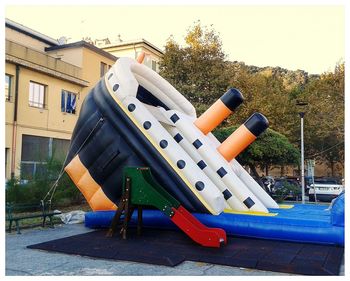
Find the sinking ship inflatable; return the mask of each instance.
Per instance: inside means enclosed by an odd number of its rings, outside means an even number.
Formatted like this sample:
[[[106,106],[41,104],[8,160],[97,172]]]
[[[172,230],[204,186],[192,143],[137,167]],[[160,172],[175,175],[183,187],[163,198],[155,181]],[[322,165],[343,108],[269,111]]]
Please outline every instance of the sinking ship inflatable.
[[[234,158],[256,139],[268,126],[268,120],[260,113],[254,114],[221,144],[211,132],[243,102],[243,95],[236,89],[230,89],[202,115],[197,119],[196,111],[189,101],[165,80],[152,70],[132,59],[121,57],[85,98],[72,138],[64,169],[83,194],[93,210],[85,215],[85,225],[92,228],[109,227],[123,192],[123,172],[125,167],[149,167],[155,180],[172,196],[188,210],[192,212],[199,221],[207,226],[225,230],[227,234],[272,239],[344,245],[344,194],[338,198],[331,208],[317,205],[278,205],[255,181]],[[164,212],[153,210],[145,210],[143,216],[143,225],[153,227],[173,227],[174,223],[164,216]],[[131,221],[137,221],[134,214]]]
[[[268,121],[261,113],[255,113],[228,138],[221,144],[211,132],[243,102],[243,95],[236,89],[230,89],[201,116],[197,118],[196,111],[192,104],[171,85],[154,71],[130,58],[120,58],[85,98],[72,138],[69,152],[65,166],[65,170],[83,194],[94,211],[116,209],[122,190],[122,171],[125,166],[149,166],[156,180],[189,211],[207,213],[218,215],[225,209],[268,213],[268,208],[279,208],[275,202],[254,180],[234,158],[250,144],[268,127]]]

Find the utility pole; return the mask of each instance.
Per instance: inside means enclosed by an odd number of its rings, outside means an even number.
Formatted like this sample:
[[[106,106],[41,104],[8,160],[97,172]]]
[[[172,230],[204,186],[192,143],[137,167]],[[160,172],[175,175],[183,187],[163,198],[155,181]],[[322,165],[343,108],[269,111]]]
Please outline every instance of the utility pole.
[[[301,179],[302,197],[302,204],[305,204],[305,187],[304,164],[304,118],[305,112],[300,112],[299,115],[300,115],[301,123]]]
[[[305,171],[304,162],[304,124],[305,108],[308,104],[307,102],[299,101],[297,101],[296,105],[300,107],[301,107],[301,112],[300,110],[299,114],[301,121],[301,145],[301,179],[302,199],[302,204],[305,204],[305,180],[304,169]]]

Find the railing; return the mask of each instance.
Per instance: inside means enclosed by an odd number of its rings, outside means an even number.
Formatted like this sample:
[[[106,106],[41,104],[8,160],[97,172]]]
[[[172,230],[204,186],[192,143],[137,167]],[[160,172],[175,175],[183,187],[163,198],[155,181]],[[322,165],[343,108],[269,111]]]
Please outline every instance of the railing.
[[[9,40],[6,40],[5,50],[6,54],[35,64],[44,67],[75,77],[81,79],[82,77],[82,72],[81,68],[69,63],[63,61],[57,58],[53,57],[41,52],[34,50],[22,45]]]

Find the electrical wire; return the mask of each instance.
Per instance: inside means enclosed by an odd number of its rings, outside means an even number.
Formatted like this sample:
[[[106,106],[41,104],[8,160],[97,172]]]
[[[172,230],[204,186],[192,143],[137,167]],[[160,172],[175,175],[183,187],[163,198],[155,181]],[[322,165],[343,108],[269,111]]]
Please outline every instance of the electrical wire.
[[[47,193],[41,201],[43,203],[45,200],[49,195],[51,193],[50,199],[48,200],[50,204],[55,193],[59,181],[65,172],[64,169],[64,164],[66,161],[68,156],[68,152],[64,161],[60,172],[56,180],[51,187]],[[77,151],[73,156],[73,158],[77,155],[95,130],[99,124],[99,123],[104,121],[104,119],[102,116],[97,122],[94,127],[90,132],[88,136],[86,137],[84,141],[81,145]]]

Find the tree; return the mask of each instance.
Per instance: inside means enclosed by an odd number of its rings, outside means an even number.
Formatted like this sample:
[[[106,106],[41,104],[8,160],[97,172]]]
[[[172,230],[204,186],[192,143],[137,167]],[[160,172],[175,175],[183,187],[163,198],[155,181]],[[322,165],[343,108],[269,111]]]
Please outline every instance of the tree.
[[[244,122],[248,116],[255,112],[261,112],[269,118],[271,128],[288,135],[298,120],[291,112],[293,101],[290,97],[285,85],[285,81],[277,73],[265,71],[260,71],[252,72],[250,68],[243,63],[233,63],[225,60],[226,56],[222,49],[222,44],[219,35],[212,27],[208,28],[197,22],[188,29],[185,39],[186,45],[182,48],[171,36],[168,40],[165,47],[165,53],[162,61],[160,64],[160,74],[179,90],[195,107],[199,115],[203,112],[212,104],[230,87],[238,88],[243,94],[245,101],[229,119],[225,120],[223,124],[227,126],[238,124]]]
[[[325,162],[331,170],[332,176],[335,176],[335,164],[340,162],[343,167],[344,159],[344,72],[344,63],[339,63],[335,68],[334,72],[323,73],[320,78],[308,83],[299,97],[308,103],[306,110],[305,121],[305,153],[307,158],[314,158],[319,162]]]
[[[228,88],[228,78],[224,69],[226,68],[225,55],[222,49],[222,44],[218,33],[211,27],[202,26],[199,21],[189,28],[185,37],[186,46],[181,47],[171,36],[166,43],[164,56],[160,64],[160,74],[166,79],[191,102],[195,105],[199,112],[205,111],[207,107],[217,100]]]
[[[332,175],[335,175],[335,167],[339,165],[343,167],[344,159],[344,63],[338,64],[333,72],[324,73],[320,76],[310,76],[305,83],[295,84],[294,88],[290,89],[285,88],[282,78],[273,73],[257,71],[252,72],[251,68],[241,63],[232,63],[230,66],[230,84],[235,87],[239,88],[245,96],[245,101],[229,119],[225,124],[230,125],[244,122],[247,116],[258,110],[266,115],[270,123],[270,127],[287,136],[290,141],[294,144],[300,145],[300,119],[298,113],[302,110],[296,106],[298,100],[306,101],[309,105],[305,108],[306,114],[304,120],[305,158],[316,159],[318,163],[325,162],[330,168]]]
[[[293,116],[293,100],[284,86],[282,78],[268,73],[260,73],[262,72],[251,73],[248,66],[242,65],[238,66],[234,63],[229,66],[228,71],[230,74],[230,85],[240,90],[243,94],[245,101],[230,118],[227,122],[230,125],[242,123],[252,114],[255,112],[261,112],[268,118],[271,128],[288,136],[289,136],[298,119]]]
[[[259,177],[256,168],[259,167],[265,170],[268,176],[268,170],[273,166],[296,165],[299,163],[299,152],[288,140],[285,136],[271,129],[267,129],[262,135],[237,157],[237,160],[243,165],[248,165],[250,168],[254,176]],[[219,141],[224,141],[231,133],[237,129],[237,125],[225,128],[220,128],[214,131],[214,135],[218,138]]]
[[[315,158],[319,162],[326,162],[334,175],[335,167],[340,164],[344,167],[344,63],[338,63],[334,71],[325,73],[321,75],[309,75],[303,70],[291,71],[277,67],[258,67],[246,65],[242,62],[232,62],[226,61],[226,56],[222,49],[222,45],[219,35],[212,27],[202,26],[200,22],[196,22],[193,26],[188,29],[185,38],[185,46],[180,46],[171,36],[166,44],[164,57],[160,65],[160,74],[179,90],[196,108],[199,116],[230,87],[239,89],[245,98],[244,103],[228,118],[220,126],[227,127],[242,124],[253,112],[261,112],[269,119],[270,128],[286,136],[290,142],[296,145],[300,145],[300,126],[299,109],[296,105],[298,100],[303,100],[309,103],[304,121],[305,153],[305,158]],[[265,167],[269,167],[269,163],[265,163]]]

